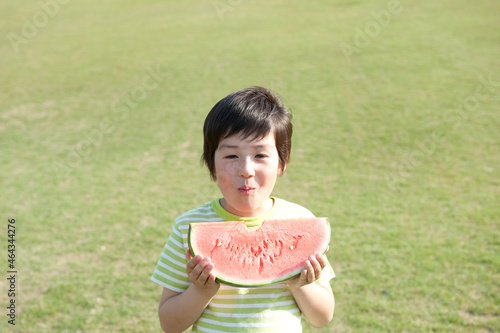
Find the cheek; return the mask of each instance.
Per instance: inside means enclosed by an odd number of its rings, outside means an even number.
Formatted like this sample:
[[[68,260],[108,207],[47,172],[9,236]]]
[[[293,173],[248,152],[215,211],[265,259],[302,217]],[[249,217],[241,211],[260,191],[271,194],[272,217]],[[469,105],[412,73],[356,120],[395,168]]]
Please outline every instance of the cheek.
[[[216,176],[219,183],[224,182],[228,182],[231,178],[234,172],[234,166],[230,163],[222,163],[217,165],[216,164],[215,170]]]
[[[231,163],[222,163],[218,165],[216,165],[216,171],[217,175],[225,176],[226,177],[232,175],[234,172],[235,166]]]
[[[217,184],[223,196],[230,195],[228,194],[229,192],[228,191],[233,188],[232,177],[228,176],[226,173],[222,172],[221,174],[217,175]]]

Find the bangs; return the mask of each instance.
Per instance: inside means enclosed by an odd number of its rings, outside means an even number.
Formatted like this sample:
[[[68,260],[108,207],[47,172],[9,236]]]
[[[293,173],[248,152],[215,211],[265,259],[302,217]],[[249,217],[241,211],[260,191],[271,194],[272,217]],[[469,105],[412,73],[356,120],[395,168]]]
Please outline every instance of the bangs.
[[[231,121],[229,127],[226,132],[220,139],[225,139],[232,136],[237,135],[241,136],[242,139],[248,139],[252,141],[263,139],[265,137],[272,131],[273,127],[273,123],[270,117],[263,117],[262,114],[258,115],[254,115],[242,113],[239,117],[235,117],[234,121]]]

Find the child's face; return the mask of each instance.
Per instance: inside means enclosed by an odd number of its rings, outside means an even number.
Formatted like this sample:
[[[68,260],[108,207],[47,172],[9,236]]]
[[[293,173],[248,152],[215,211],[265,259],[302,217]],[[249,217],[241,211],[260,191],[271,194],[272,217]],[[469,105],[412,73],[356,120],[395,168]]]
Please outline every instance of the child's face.
[[[215,173],[218,185],[223,195],[221,202],[222,206],[231,213],[243,217],[250,217],[262,215],[272,208],[273,201],[269,198],[277,178],[285,170],[280,166],[273,131],[261,140],[242,139],[238,134],[222,140],[215,154]]]

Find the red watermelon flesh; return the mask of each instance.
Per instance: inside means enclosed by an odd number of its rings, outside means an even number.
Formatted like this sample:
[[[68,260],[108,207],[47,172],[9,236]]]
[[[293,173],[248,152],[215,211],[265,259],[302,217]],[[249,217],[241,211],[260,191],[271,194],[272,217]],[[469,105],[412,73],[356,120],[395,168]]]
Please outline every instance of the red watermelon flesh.
[[[210,257],[214,264],[216,277],[220,282],[234,286],[247,287],[266,285],[286,280],[299,274],[309,256],[318,253],[323,253],[327,250],[330,239],[330,226],[327,218],[298,218],[294,219],[276,219],[266,220],[256,229],[247,227],[244,221],[191,223],[188,236],[189,247],[193,256],[199,254],[205,257]]]

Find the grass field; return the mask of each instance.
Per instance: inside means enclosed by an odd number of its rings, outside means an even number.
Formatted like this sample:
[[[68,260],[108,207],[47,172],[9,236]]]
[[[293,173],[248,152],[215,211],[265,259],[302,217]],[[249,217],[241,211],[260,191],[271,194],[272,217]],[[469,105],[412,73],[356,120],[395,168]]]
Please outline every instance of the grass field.
[[[295,129],[291,163],[273,194],[308,207],[317,215],[330,217],[333,232],[329,258],[338,276],[332,281],[337,303],[334,321],[320,330],[305,323],[304,332],[500,332],[500,2],[490,0],[392,1],[156,1],[46,1],[0,1],[0,192],[2,271],[0,275],[1,332],[160,332],[156,309],[162,289],[149,280],[176,216],[220,195],[200,162],[203,118],[216,101],[234,90],[258,84],[279,92],[293,112]],[[8,220],[16,219],[16,326],[9,324]]]

